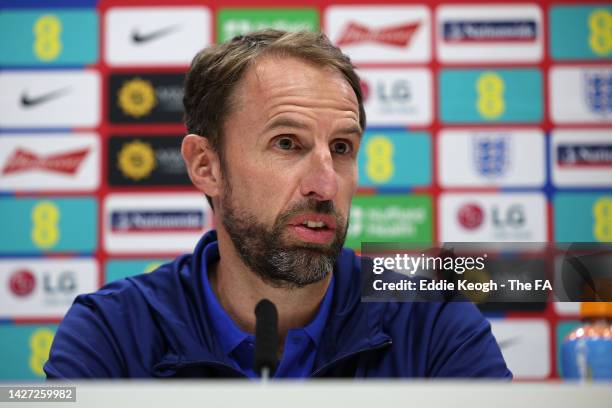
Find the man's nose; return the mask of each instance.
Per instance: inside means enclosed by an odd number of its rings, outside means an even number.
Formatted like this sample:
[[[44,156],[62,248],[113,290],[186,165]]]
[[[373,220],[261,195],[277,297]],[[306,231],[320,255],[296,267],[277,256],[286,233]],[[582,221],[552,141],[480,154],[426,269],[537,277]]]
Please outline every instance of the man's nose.
[[[323,146],[314,149],[310,154],[301,185],[301,192],[303,196],[315,198],[320,201],[333,200],[338,192],[338,184],[336,170],[335,172],[333,158],[329,146]]]

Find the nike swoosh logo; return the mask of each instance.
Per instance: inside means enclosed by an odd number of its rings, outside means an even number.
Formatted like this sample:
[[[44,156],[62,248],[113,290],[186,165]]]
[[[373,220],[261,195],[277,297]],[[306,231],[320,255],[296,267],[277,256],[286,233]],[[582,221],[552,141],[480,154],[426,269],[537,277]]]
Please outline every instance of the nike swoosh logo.
[[[64,88],[58,89],[44,94],[33,97],[28,96],[27,91],[23,91],[21,98],[21,106],[28,108],[33,107],[60,97],[69,92],[69,87]]]
[[[175,31],[180,27],[174,25],[143,34],[136,30],[132,31],[132,39],[135,44],[140,45],[167,35]]]
[[[515,337],[508,338],[498,342],[498,346],[503,350],[515,345],[519,343],[521,338],[519,336],[515,336]]]

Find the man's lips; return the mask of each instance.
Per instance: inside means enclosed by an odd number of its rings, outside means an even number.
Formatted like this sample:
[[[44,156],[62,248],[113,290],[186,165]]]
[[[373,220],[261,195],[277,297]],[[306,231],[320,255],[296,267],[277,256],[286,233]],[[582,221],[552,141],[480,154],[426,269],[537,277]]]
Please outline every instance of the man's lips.
[[[301,240],[313,243],[322,244],[328,244],[334,239],[335,235],[336,223],[333,217],[321,214],[301,214],[291,219],[289,223],[290,228]],[[303,223],[308,222],[323,223],[323,227],[318,227],[312,228]]]
[[[301,214],[290,219],[289,224],[293,226],[306,226],[302,223],[309,221],[320,223],[321,222],[325,224],[321,229],[336,230],[336,223],[334,218],[328,215],[312,213]]]

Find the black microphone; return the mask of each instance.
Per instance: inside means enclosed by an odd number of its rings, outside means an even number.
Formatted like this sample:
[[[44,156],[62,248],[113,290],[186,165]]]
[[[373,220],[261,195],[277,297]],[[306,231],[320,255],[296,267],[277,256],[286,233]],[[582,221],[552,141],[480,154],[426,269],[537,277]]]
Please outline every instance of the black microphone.
[[[254,364],[255,371],[260,374],[262,378],[266,379],[273,374],[277,364],[277,351],[279,342],[278,329],[278,313],[275,305],[269,299],[262,299],[255,307],[256,324],[255,329],[255,341]]]

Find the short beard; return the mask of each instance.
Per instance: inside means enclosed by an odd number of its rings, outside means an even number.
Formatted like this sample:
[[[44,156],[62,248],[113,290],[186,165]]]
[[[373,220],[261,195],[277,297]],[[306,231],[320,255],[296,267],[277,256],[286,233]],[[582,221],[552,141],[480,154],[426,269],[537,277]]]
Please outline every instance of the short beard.
[[[348,226],[336,212],[331,201],[319,201],[309,198],[279,215],[270,229],[258,221],[256,217],[244,210],[239,210],[232,206],[231,187],[227,181],[220,204],[222,222],[244,264],[257,274],[263,281],[274,287],[290,289],[300,288],[323,280],[333,271],[334,265],[344,243]],[[290,218],[306,211],[331,215],[336,221],[336,234],[331,244],[325,245],[303,242],[293,244],[283,243],[284,231]]]

